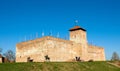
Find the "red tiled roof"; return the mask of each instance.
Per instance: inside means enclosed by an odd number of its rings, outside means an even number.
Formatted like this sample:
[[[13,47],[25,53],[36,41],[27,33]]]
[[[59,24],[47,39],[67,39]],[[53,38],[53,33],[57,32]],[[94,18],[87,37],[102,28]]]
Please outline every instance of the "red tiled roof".
[[[81,26],[76,26],[70,29],[71,30],[79,29],[80,27]]]
[[[80,29],[85,31],[87,31],[79,26],[76,26],[72,28],[71,27],[70,31],[79,30]]]

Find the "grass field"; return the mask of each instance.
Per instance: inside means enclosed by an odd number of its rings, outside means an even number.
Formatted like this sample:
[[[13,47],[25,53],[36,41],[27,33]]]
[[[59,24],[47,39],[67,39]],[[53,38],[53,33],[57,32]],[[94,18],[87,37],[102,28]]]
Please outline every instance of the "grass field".
[[[111,65],[106,62],[45,62],[41,63],[4,63],[0,64],[0,71],[120,71],[120,68],[114,67],[116,66]]]

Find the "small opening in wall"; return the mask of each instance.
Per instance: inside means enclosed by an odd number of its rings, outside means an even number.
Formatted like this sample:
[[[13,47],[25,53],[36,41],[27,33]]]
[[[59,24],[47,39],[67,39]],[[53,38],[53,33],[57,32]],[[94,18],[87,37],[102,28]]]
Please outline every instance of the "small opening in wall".
[[[33,62],[33,58],[32,60],[29,56],[27,59],[27,62]]]
[[[73,37],[76,38],[76,35]]]
[[[20,57],[21,59],[21,56]]]

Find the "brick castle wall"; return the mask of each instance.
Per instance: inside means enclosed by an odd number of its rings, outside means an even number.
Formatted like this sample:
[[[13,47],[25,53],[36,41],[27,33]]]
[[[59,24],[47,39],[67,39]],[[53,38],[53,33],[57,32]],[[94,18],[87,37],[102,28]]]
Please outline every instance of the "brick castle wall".
[[[44,56],[48,55],[50,57],[50,61],[71,61],[75,60],[76,55],[77,56],[82,57],[82,49],[80,44],[75,43],[71,41],[65,40],[60,39],[51,37],[42,37],[44,38],[37,39],[32,41],[24,42],[20,44],[17,44],[16,51],[16,62],[27,62],[27,58],[30,57],[32,59],[33,59],[34,62],[41,62],[45,61],[45,57]]]
[[[47,36],[42,38],[34,39],[36,40],[31,40],[26,42],[18,43],[16,46],[16,62],[27,62],[28,57],[30,57],[30,59],[31,59],[35,62],[43,62],[45,61],[45,57],[47,54],[49,58],[50,56],[50,61],[75,61],[75,57],[80,57],[82,61],[83,60],[86,61],[90,60],[99,61],[103,61],[105,60],[105,56],[104,49],[100,47],[96,46],[88,45],[87,41],[86,30],[83,30],[85,29],[78,27],[80,26],[75,26],[74,28],[70,29],[70,40],[66,40],[52,37],[51,36]]]

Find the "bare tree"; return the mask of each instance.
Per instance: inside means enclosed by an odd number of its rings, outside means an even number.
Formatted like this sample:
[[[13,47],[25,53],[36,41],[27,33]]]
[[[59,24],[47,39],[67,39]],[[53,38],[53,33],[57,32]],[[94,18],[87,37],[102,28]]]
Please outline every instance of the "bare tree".
[[[118,56],[117,52],[114,52],[111,59],[113,61],[118,61],[119,59],[119,54]]]
[[[0,48],[0,55],[2,52],[2,48]]]
[[[12,50],[8,50],[7,52],[3,54],[7,59],[11,61],[15,61],[15,54]]]

